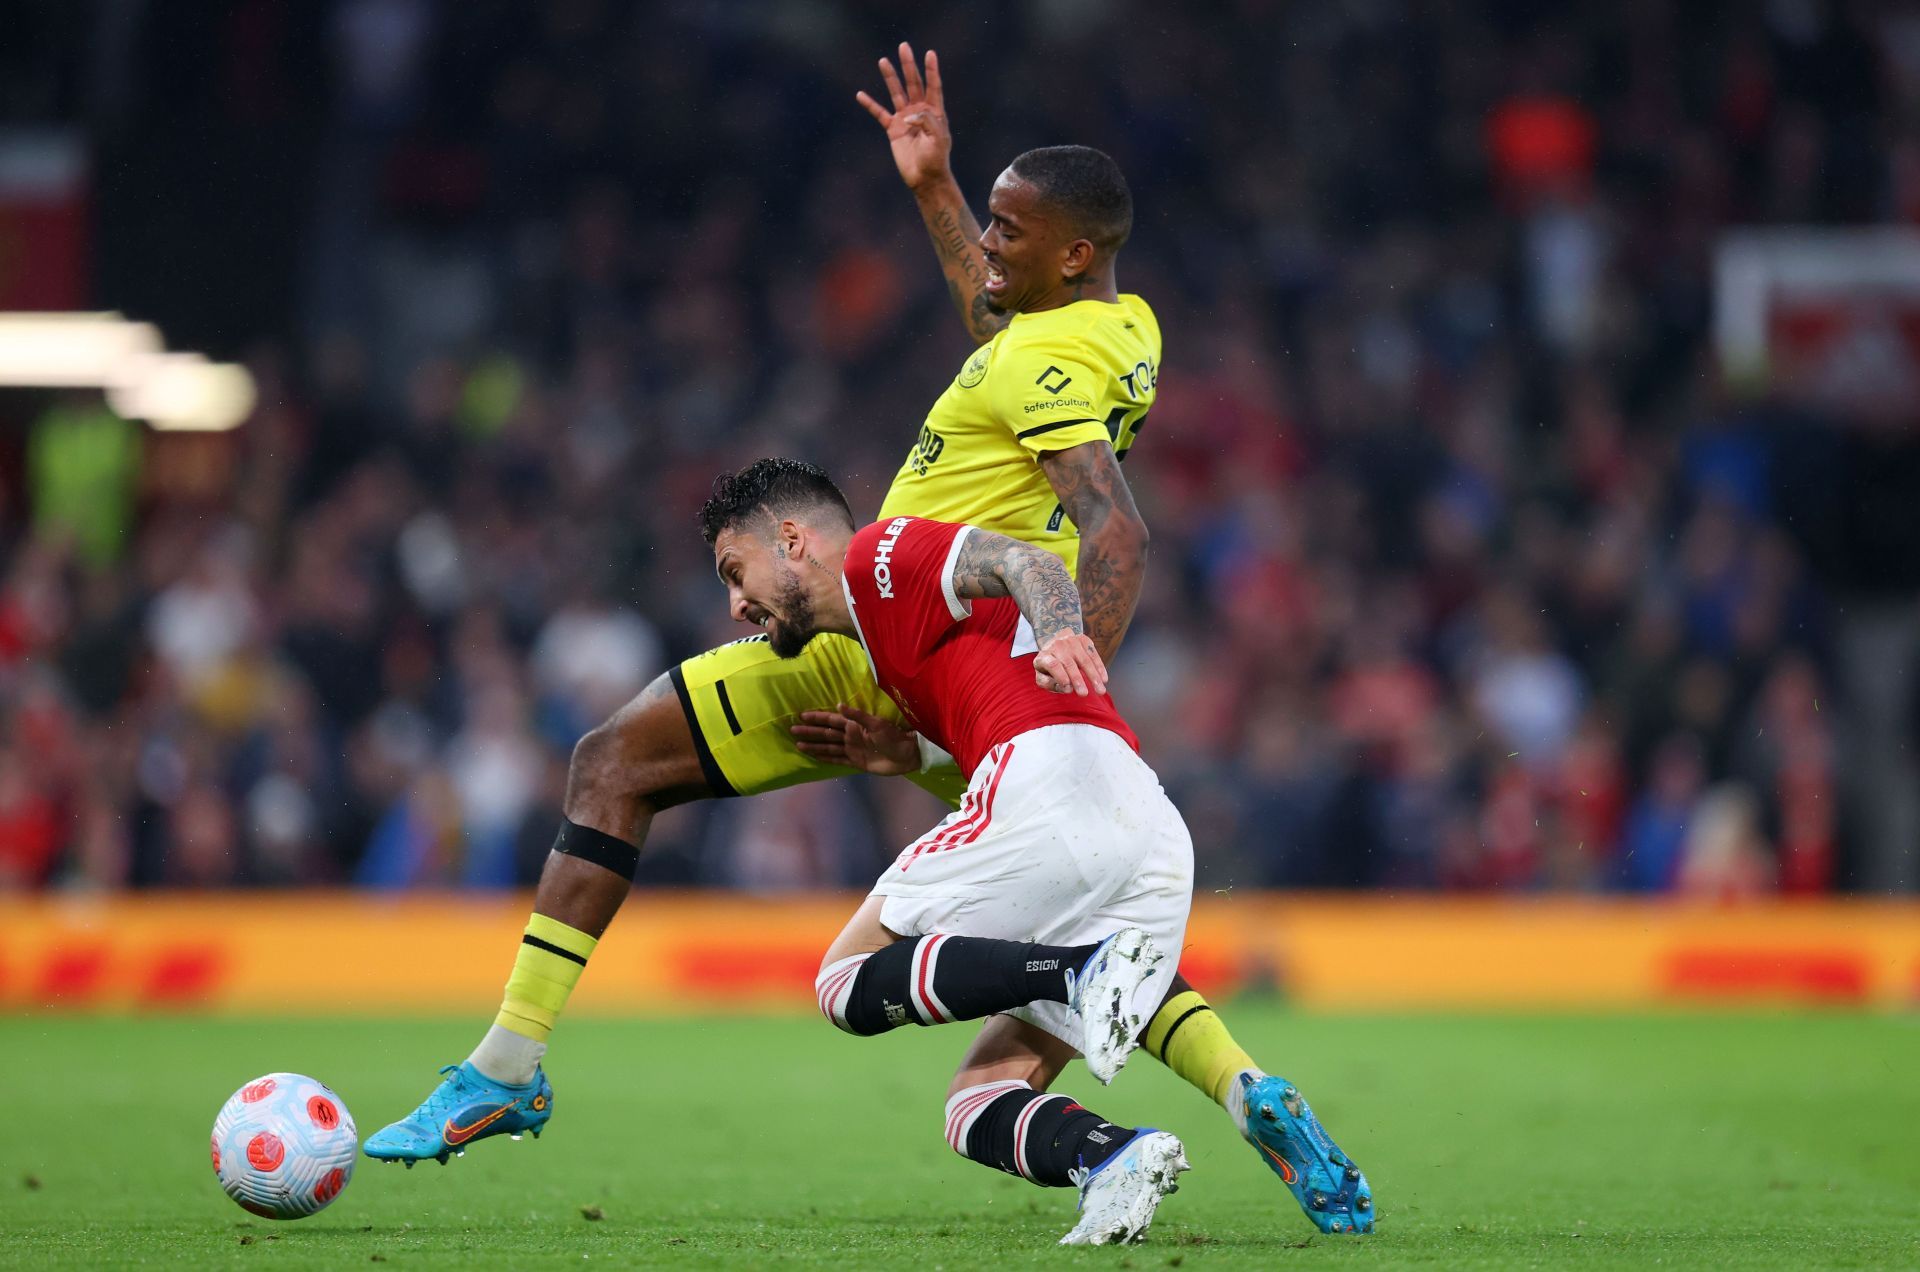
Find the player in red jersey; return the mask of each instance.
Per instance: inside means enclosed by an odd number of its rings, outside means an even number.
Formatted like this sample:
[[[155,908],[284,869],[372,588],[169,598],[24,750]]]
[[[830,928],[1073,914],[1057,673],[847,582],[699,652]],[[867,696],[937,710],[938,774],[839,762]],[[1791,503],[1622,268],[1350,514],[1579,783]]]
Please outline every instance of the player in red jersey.
[[[1192,840],[1106,691],[1106,668],[1084,629],[1078,591],[1057,555],[975,527],[901,516],[857,530],[843,496],[819,468],[787,460],[762,460],[720,480],[700,516],[736,618],[763,626],[773,651],[792,658],[821,632],[857,638],[878,682],[922,739],[950,754],[970,780],[962,806],[898,855],[824,957],[816,988],[823,1013],[840,1029],[866,1036],[901,1026],[989,1018],[950,1086],[945,1122],[948,1144],[964,1156],[1044,1185],[1079,1187],[1081,1217],[1063,1245],[1137,1241],[1187,1162],[1179,1139],[1161,1130],[1115,1126],[1045,1086],[1075,1049],[1103,1082],[1119,1068],[1162,996],[1184,937],[1192,886]]]

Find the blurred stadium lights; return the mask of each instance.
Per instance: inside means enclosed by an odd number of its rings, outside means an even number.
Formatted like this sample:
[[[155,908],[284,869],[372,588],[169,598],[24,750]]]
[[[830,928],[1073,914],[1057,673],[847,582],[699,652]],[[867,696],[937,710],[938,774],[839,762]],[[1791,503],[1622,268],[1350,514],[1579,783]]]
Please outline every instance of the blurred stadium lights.
[[[131,363],[141,356],[160,353],[164,348],[159,331],[152,324],[131,322],[117,313],[95,314],[0,313],[0,385],[32,387],[103,387],[117,382]]]
[[[252,377],[243,366],[211,362],[199,353],[166,352],[159,330],[150,323],[132,321],[117,313],[0,313],[0,387],[95,388],[105,390],[110,406],[123,417],[146,420],[156,429],[174,431],[224,431],[238,426],[249,414],[257,397]]]
[[[197,353],[152,354],[133,360],[137,372],[120,383],[107,385],[107,402],[121,417],[147,420],[155,429],[174,431],[220,431],[237,427],[253,408],[256,395],[251,374],[240,365],[212,363]]]

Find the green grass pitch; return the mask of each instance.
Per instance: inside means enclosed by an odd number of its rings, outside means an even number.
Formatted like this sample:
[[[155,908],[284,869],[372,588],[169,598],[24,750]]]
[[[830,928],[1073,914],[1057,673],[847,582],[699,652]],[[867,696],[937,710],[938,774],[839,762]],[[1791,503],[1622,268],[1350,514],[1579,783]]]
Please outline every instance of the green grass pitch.
[[[564,1021],[549,1064],[557,1089],[555,1122],[541,1141],[487,1140],[450,1165],[405,1170],[363,1159],[342,1199],[314,1219],[280,1224],[251,1218],[221,1195],[207,1161],[206,1135],[220,1102],[245,1079],[279,1068],[313,1073],[341,1092],[364,1135],[411,1106],[433,1083],[437,1064],[461,1057],[482,1021],[0,1018],[8,1109],[0,1135],[0,1266],[36,1267],[154,1264],[254,1267],[598,1266],[896,1268],[1101,1267],[1143,1269],[1366,1267],[1916,1267],[1920,1252],[1920,1019],[1847,1014],[1542,1016],[1309,1016],[1243,1000],[1226,1013],[1253,1052],[1303,1086],[1334,1135],[1370,1172],[1380,1229],[1368,1239],[1320,1237],[1211,1105],[1143,1055],[1103,1091],[1075,1064],[1060,1085],[1111,1118],[1172,1128],[1186,1140],[1194,1167],[1141,1248],[1063,1251],[1052,1244],[1071,1223],[1072,1193],[1036,1188],[959,1160],[940,1139],[944,1084],[968,1036],[964,1025],[855,1040],[802,1017]]]

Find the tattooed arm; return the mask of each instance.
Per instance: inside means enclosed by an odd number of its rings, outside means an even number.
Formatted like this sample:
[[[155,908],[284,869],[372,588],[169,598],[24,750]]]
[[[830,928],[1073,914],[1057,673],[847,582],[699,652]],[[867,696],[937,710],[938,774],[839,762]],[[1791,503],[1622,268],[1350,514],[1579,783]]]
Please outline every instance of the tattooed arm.
[[[953,303],[975,344],[983,344],[1008,325],[1011,315],[992,309],[985,291],[985,262],[979,242],[982,231],[950,172],[939,183],[914,190],[915,199],[936,250]]]
[[[1094,644],[1083,631],[1079,593],[1060,559],[1049,551],[975,527],[969,530],[953,565],[952,580],[954,594],[963,599],[1012,597],[1033,629],[1038,651],[1035,663],[1036,682],[1054,692],[1071,692],[1082,695],[1106,693],[1106,669]]]
[[[1116,654],[1138,603],[1146,569],[1149,536],[1109,442],[1096,441],[1041,455],[1040,462],[1064,510],[1081,534],[1078,584],[1087,632],[1105,660]]]
[[[985,295],[985,262],[979,243],[982,231],[957,184],[950,166],[951,136],[945,113],[938,57],[931,49],[926,53],[924,78],[909,44],[899,47],[900,70],[884,57],[878,64],[891,102],[891,110],[863,91],[856,98],[886,131],[900,176],[913,193],[941,264],[952,300],[975,343],[983,343],[1008,324],[1009,316],[992,310]]]
[[[1012,597],[1034,630],[1036,641],[1043,646],[1058,633],[1082,634],[1083,628],[1079,593],[1060,559],[1049,551],[975,527],[970,529],[953,566],[952,580],[955,594],[962,599]]]

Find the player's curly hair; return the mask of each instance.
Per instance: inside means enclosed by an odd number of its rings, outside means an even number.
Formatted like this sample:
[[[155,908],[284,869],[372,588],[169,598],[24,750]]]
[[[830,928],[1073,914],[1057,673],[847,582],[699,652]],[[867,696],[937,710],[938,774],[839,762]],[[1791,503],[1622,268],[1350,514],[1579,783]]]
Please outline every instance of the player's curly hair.
[[[710,495],[698,513],[704,540],[711,546],[723,529],[739,529],[758,522],[776,522],[794,514],[822,509],[836,512],[850,528],[855,522],[844,496],[822,468],[803,461],[781,458],[764,458],[715,479]]]
[[[1064,145],[1033,149],[1021,154],[1008,166],[1011,173],[1036,187],[1045,203],[1066,213],[1077,232],[1103,251],[1112,253],[1124,245],[1130,234],[1134,215],[1129,187],[1116,162],[1104,152],[1087,146]]]

